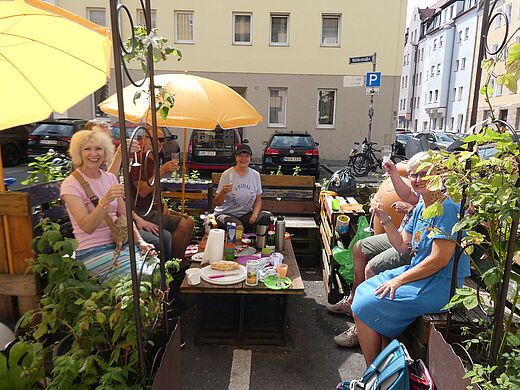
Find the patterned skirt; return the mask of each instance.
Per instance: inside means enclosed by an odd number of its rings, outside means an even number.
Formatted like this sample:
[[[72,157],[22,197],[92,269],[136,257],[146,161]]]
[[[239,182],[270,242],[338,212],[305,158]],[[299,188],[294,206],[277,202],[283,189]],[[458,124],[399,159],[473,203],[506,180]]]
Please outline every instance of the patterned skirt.
[[[113,276],[122,277],[129,276],[131,272],[130,255],[128,243],[123,246],[117,259],[113,259],[116,247],[115,243],[110,243],[76,251],[75,256],[76,260],[81,261],[86,267],[90,274],[101,280],[107,280]],[[143,260],[137,248],[135,248],[136,265],[138,274],[142,271],[142,275],[151,275],[155,266],[159,261],[156,257],[143,262]]]

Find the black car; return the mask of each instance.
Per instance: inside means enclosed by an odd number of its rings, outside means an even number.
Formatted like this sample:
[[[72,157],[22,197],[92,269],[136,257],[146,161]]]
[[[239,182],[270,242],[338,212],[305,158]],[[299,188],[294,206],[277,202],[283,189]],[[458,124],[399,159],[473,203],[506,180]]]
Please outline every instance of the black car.
[[[411,138],[413,138],[414,134],[412,133],[397,133],[396,135],[396,139],[394,151],[394,154],[399,155],[405,156],[406,155],[405,151],[406,145]]]
[[[272,134],[269,140],[264,142],[265,146],[262,158],[262,173],[269,173],[273,171],[278,171],[279,166],[283,174],[293,175],[295,166],[300,168],[299,175],[312,175],[318,178],[320,169],[319,158],[318,143],[314,141],[310,134],[302,132],[294,132],[276,132]]]
[[[22,125],[0,131],[0,141],[3,165],[7,167],[16,166],[26,158],[27,138],[36,124],[32,124]]]
[[[31,158],[46,154],[50,149],[63,154],[67,153],[72,135],[76,132],[83,129],[87,121],[82,119],[61,118],[57,119],[49,120],[38,122],[35,128],[27,138],[27,156]]]
[[[202,170],[224,170],[234,165],[235,161],[234,153],[238,144],[249,142],[245,138],[243,141],[238,129],[223,129],[218,127],[214,130],[200,130],[194,129],[191,135],[188,148],[187,163],[189,169]]]

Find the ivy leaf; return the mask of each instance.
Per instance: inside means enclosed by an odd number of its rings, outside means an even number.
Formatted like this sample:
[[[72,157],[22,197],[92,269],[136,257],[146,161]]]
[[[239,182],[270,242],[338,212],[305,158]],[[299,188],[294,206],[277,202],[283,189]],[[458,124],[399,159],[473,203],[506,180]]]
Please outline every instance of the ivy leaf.
[[[517,76],[516,78],[513,74],[507,73],[502,75],[497,78],[497,83],[503,85],[504,85],[511,91],[515,93],[517,92]]]
[[[520,43],[515,43],[517,44],[514,44],[509,47],[508,56],[506,60],[506,69],[508,73],[517,74],[520,76]]]
[[[442,179],[440,176],[436,176],[431,179],[430,180],[427,186],[427,188],[431,191],[437,191],[441,189],[442,187]]]
[[[490,86],[486,84],[480,88],[479,93],[482,95],[491,95],[495,92],[494,91]]]
[[[165,105],[163,105],[160,110],[160,115],[163,120],[166,120],[168,117],[169,107]]]
[[[490,58],[482,60],[481,64],[481,68],[487,70],[485,71],[490,72],[492,71],[495,64],[495,63],[494,59]]]
[[[443,212],[443,206],[440,202],[436,202],[431,205],[425,209],[424,209],[422,213],[422,217],[425,219],[433,218],[433,217],[441,215]]]

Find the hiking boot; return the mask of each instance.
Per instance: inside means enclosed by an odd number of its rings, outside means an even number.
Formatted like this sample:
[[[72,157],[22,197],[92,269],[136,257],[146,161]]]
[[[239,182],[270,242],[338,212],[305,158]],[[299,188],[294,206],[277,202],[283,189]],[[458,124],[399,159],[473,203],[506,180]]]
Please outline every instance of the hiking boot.
[[[327,304],[326,306],[327,310],[333,313],[343,313],[352,316],[352,311],[350,303],[347,302],[348,297],[345,297],[335,304]]]
[[[345,347],[353,347],[359,345],[357,330],[357,329],[356,325],[352,325],[349,329],[334,337],[334,340],[337,345]]]

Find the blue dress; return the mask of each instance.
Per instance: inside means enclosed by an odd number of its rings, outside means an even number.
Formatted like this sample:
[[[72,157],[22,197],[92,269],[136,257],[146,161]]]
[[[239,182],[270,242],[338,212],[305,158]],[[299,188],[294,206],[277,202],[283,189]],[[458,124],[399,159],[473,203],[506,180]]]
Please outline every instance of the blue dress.
[[[450,199],[446,199],[443,203],[444,211],[442,215],[424,220],[420,217],[424,208],[424,203],[419,204],[415,209],[411,218],[404,230],[412,234],[412,247],[414,255],[411,264],[385,271],[361,283],[356,290],[352,308],[355,315],[365,324],[382,335],[392,338],[399,336],[417,317],[423,314],[441,312],[443,307],[449,302],[449,294],[454,258],[454,253],[448,264],[431,276],[405,284],[395,290],[394,299],[390,299],[388,294],[382,299],[374,294],[375,289],[385,282],[399,275],[418,264],[430,255],[434,239],[454,239],[451,235],[453,226],[459,221],[458,213],[461,208]],[[468,256],[463,253],[460,258],[458,269],[458,285],[462,286],[464,278],[470,274],[470,262]],[[432,230],[432,224],[443,231]]]

